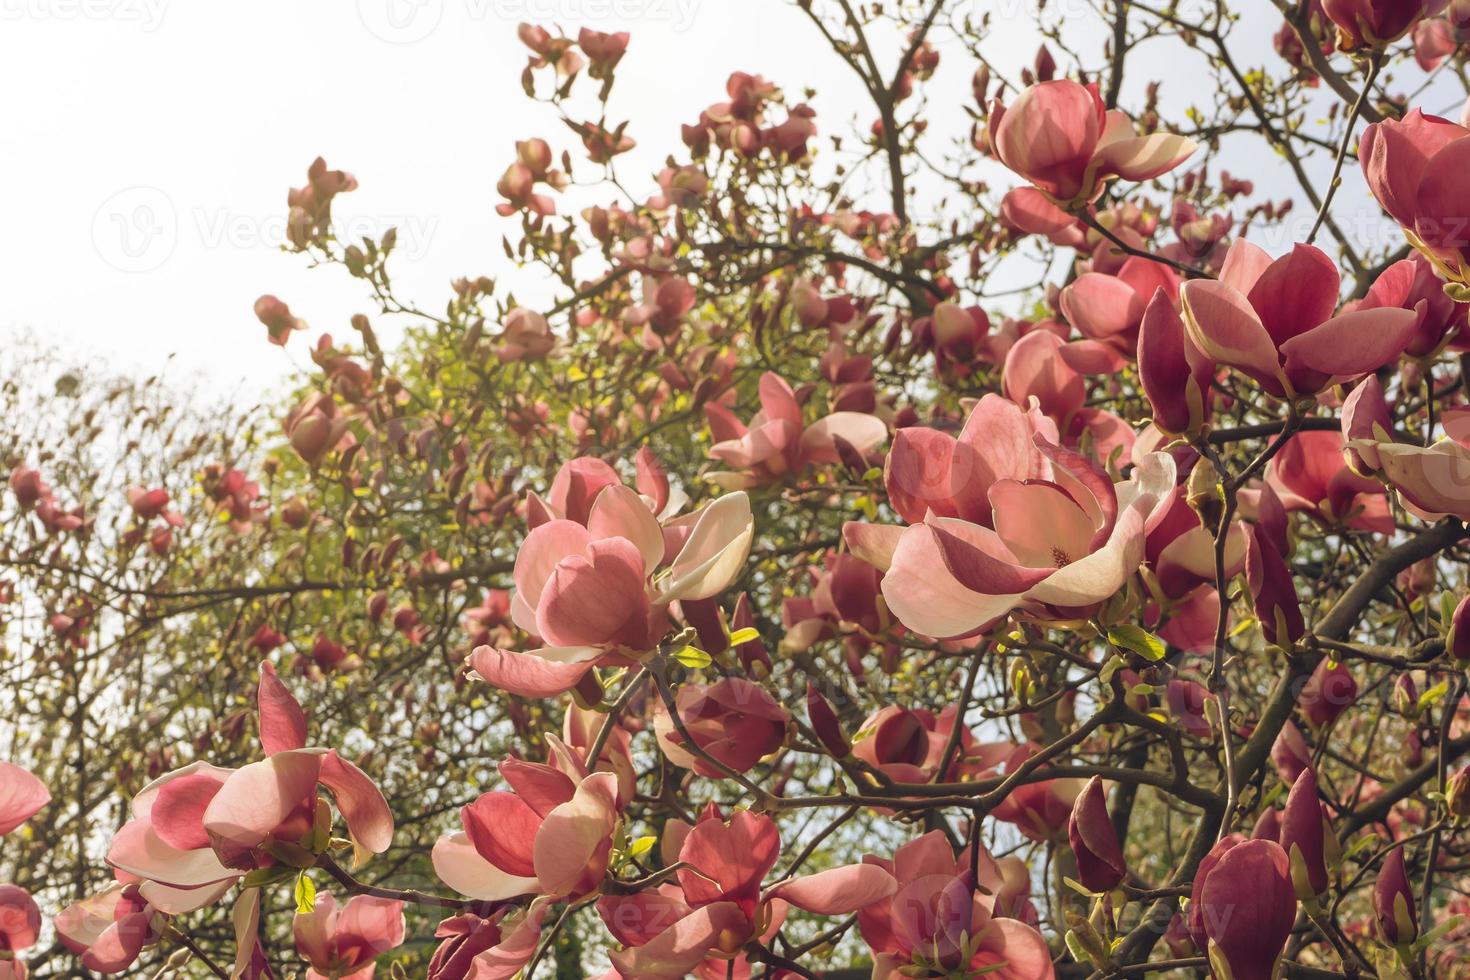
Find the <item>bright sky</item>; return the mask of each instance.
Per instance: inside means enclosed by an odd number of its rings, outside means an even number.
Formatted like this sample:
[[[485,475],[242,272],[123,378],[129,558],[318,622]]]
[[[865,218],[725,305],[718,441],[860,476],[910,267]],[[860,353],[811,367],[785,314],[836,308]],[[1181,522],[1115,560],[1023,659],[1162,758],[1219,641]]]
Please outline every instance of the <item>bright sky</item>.
[[[175,353],[181,369],[227,390],[257,391],[305,360],[306,340],[325,330],[348,336],[351,313],[372,311],[361,288],[340,269],[308,269],[301,257],[281,253],[287,187],[300,184],[314,156],[357,174],[362,189],[338,200],[338,232],[379,234],[390,224],[400,228],[394,275],[404,294],[427,308],[441,307],[453,276],[490,274],[512,279],[499,240],[517,225],[494,214],[496,180],[513,157],[514,140],[540,134],[559,148],[581,148],[550,112],[522,97],[518,81],[527,57],[514,32],[519,21],[633,32],[632,46],[618,73],[612,115],[631,119],[639,148],[619,165],[623,175],[653,174],[669,153],[682,153],[677,127],[723,96],[725,79],[734,69],[761,73],[782,85],[793,102],[811,85],[823,134],[866,128],[872,116],[852,77],[788,0],[256,0],[242,5],[196,0],[0,0],[0,76],[12,96],[0,108],[0,172],[5,173],[0,337],[26,327],[89,360],[153,372]],[[1005,71],[1030,61],[1038,41],[1018,3],[973,1],[996,16],[986,47]],[[929,87],[935,133],[964,134],[970,66],[949,57]],[[250,307],[266,292],[280,295],[313,328],[284,351],[267,344]],[[1267,42],[1275,16],[1258,25],[1240,47],[1245,63],[1279,65]],[[1125,94],[1135,100],[1157,67],[1142,50]],[[1206,95],[1170,81],[1163,96],[1169,110]],[[381,335],[392,340],[393,325],[374,318]],[[896,51],[899,37],[874,40]]]
[[[619,70],[613,112],[632,118],[640,147],[619,172],[651,175],[679,145],[677,127],[723,96],[725,78],[736,69],[765,73],[798,97],[806,84],[822,89],[827,132],[843,126],[859,98],[846,71],[786,0],[254,0],[247,4],[174,0],[0,0],[0,74],[12,95],[0,109],[0,170],[6,177],[0,259],[6,285],[0,334],[26,327],[89,359],[152,371],[176,352],[180,367],[228,388],[256,389],[305,360],[306,338],[325,330],[348,336],[351,313],[372,312],[359,285],[337,269],[308,269],[301,257],[281,253],[286,188],[301,184],[314,156],[357,174],[362,188],[338,202],[338,231],[400,229],[395,274],[406,295],[431,308],[441,307],[453,276],[507,273],[499,239],[516,224],[494,214],[496,180],[513,158],[515,139],[542,134],[557,148],[580,146],[550,113],[521,96],[518,79],[527,57],[515,31],[521,20],[634,32],[630,53]],[[268,344],[250,309],[257,295],[275,292],[312,326],[284,352]]]

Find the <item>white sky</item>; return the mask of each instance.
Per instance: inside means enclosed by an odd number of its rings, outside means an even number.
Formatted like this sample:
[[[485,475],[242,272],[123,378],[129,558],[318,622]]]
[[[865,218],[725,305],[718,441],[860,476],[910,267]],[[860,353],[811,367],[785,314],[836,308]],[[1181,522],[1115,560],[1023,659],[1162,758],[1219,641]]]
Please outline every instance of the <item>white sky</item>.
[[[640,147],[618,166],[630,178],[656,172],[668,153],[683,154],[677,127],[723,96],[725,79],[734,69],[761,73],[782,85],[794,102],[812,85],[822,133],[850,132],[857,112],[865,129],[872,115],[850,74],[787,0],[306,0],[0,0],[0,78],[9,97],[0,106],[1,336],[26,327],[87,359],[151,372],[176,353],[183,373],[199,371],[209,384],[255,392],[292,370],[319,331],[348,336],[351,313],[373,312],[361,287],[339,269],[308,269],[302,258],[280,252],[286,189],[304,182],[305,168],[316,155],[357,175],[362,189],[338,200],[338,230],[400,228],[393,270],[403,295],[432,310],[442,306],[451,277],[489,273],[514,282],[499,241],[517,222],[494,215],[496,181],[513,156],[514,140],[541,134],[557,148],[581,148],[550,111],[523,98],[518,83],[527,53],[514,34],[520,20],[634,33],[613,97],[613,118],[629,118]],[[986,47],[1004,70],[1029,62],[1038,42],[1018,0],[974,1],[974,9],[998,12]],[[953,56],[928,87],[933,133],[964,134],[970,66]],[[279,295],[312,326],[284,351],[267,343],[250,307],[262,292]],[[1238,46],[1244,63],[1281,67],[1266,39],[1276,22],[1272,14]],[[1144,47],[1130,71],[1127,96],[1136,102],[1147,75],[1161,72]],[[1186,71],[1176,66],[1163,96],[1170,114],[1191,97]],[[375,317],[380,334],[391,341],[394,327]],[[895,48],[899,38],[875,38],[876,45]]]
[[[581,147],[550,111],[523,98],[518,82],[528,54],[514,34],[520,20],[634,32],[630,53],[619,70],[613,111],[632,120],[639,147],[619,172],[653,174],[668,153],[681,151],[678,126],[723,96],[725,78],[736,69],[765,73],[797,96],[808,83],[822,89],[823,104],[849,114],[859,101],[850,77],[785,0],[262,0],[237,5],[205,0],[0,0],[0,75],[10,96],[0,108],[0,173],[4,173],[0,336],[27,327],[86,358],[154,371],[174,352],[181,367],[228,387],[257,388],[305,361],[306,342],[324,330],[348,336],[351,313],[372,311],[360,286],[339,269],[308,269],[302,257],[279,252],[287,187],[303,184],[306,167],[316,155],[357,175],[361,189],[338,200],[338,229],[400,227],[393,269],[404,293],[431,309],[441,307],[453,276],[507,273],[499,239],[517,223],[494,215],[495,182],[512,159],[515,139],[542,134],[558,149]],[[267,344],[250,308],[258,294],[275,292],[312,325],[283,351]],[[828,132],[842,125],[836,115],[818,120]],[[386,340],[395,331],[375,318]]]

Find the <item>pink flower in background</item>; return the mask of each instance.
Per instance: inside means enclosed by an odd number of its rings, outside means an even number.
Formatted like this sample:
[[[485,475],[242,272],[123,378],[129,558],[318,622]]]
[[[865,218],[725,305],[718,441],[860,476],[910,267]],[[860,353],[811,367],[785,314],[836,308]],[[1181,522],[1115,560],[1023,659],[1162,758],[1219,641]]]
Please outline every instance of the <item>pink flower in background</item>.
[[[51,801],[51,795],[46,786],[28,770],[9,762],[0,762],[0,835],[9,834]]]
[[[978,879],[970,881],[971,856],[967,851],[956,857],[944,833],[935,830],[899,847],[891,860],[867,854],[864,864],[890,874],[895,885],[891,894],[860,908],[858,919],[861,935],[875,955],[874,977],[900,978],[900,969],[912,965],[935,965],[972,976],[971,970],[999,980],[1047,980],[1054,975],[1050,952],[1041,934],[1029,924],[1000,914],[998,898],[1007,890],[1001,867],[983,850],[976,857]]]
[[[1193,153],[1197,144],[1184,137],[1162,132],[1139,137],[1126,113],[1106,109],[1095,87],[1068,80],[1053,80],[1031,85],[1008,108],[996,101],[991,106],[989,123],[990,145],[1001,162],[1069,209],[1091,201],[1101,192],[1104,181],[1115,176],[1134,181],[1150,180],[1177,167]]]
[[[758,382],[761,408],[748,425],[740,422],[728,408],[717,402],[708,402],[703,407],[715,441],[708,454],[732,468],[733,472],[710,473],[710,480],[728,489],[744,489],[780,481],[801,473],[808,465],[838,462],[844,445],[860,458],[877,448],[887,436],[887,427],[876,416],[855,412],[834,412],[806,426],[801,405],[789,384],[778,375],[767,371]]]
[[[678,715],[695,744],[702,752],[738,772],[746,772],[762,758],[779,749],[784,742],[790,718],[785,709],[759,684],[736,677],[727,677],[709,685],[687,684],[680,687],[674,699]],[[708,778],[723,778],[726,774],[690,751],[681,732],[677,730],[670,715],[660,701],[655,707],[654,724],[660,747],[671,762]]]
[[[403,944],[405,937],[404,902],[356,894],[339,908],[331,892],[320,892],[315,895],[314,906],[310,912],[296,911],[292,928],[297,949],[310,965],[306,980],[371,980],[374,974],[376,957]]]
[[[1347,447],[1375,466],[1384,478],[1396,491],[1405,508],[1425,520],[1434,521],[1449,515],[1470,521],[1470,409],[1463,406],[1447,410],[1441,420],[1446,436],[1427,447],[1406,443],[1365,439],[1348,441]]]

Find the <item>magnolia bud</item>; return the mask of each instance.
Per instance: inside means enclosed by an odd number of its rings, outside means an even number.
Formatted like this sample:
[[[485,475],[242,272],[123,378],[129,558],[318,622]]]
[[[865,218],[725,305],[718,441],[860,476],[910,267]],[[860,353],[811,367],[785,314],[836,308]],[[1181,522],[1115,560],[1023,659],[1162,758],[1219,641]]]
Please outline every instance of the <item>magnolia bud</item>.
[[[1093,776],[1075,801],[1068,824],[1068,837],[1077,862],[1078,876],[1083,886],[1096,893],[1109,892],[1118,886],[1126,876],[1127,871],[1119,841],[1106,807],[1105,795],[1100,777]]]
[[[809,719],[813,729],[824,748],[835,758],[845,758],[851,751],[850,742],[844,734],[834,709],[809,680],[806,696]]]
[[[1467,594],[1459,603],[1451,617],[1450,629],[1445,641],[1445,649],[1453,659],[1462,665],[1470,661],[1470,594]]]
[[[1397,946],[1405,946],[1417,939],[1418,929],[1414,899],[1405,866],[1402,847],[1396,847],[1383,862],[1373,892],[1373,908],[1380,935],[1385,942]]]

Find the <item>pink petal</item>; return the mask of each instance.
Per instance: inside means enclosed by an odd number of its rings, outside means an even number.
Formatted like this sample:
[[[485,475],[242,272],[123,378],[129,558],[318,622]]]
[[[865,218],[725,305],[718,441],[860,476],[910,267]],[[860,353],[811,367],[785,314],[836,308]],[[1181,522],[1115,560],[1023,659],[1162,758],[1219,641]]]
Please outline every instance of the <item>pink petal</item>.
[[[1129,284],[1114,276],[1091,272],[1082,275],[1062,290],[1059,301],[1063,313],[1069,322],[1086,337],[1099,341],[1122,333],[1137,323],[1142,311],[1142,301]]]
[[[663,603],[680,599],[702,599],[714,596],[725,590],[744,569],[754,532],[754,524],[748,496],[742,491],[722,495],[702,509],[688,538],[671,564],[669,581],[659,598]]]
[[[557,806],[571,799],[577,786],[566,773],[552,766],[508,758],[502,761],[498,767],[500,773],[510,785],[513,791],[539,815],[543,817]]]
[[[921,523],[930,510],[945,516],[955,516],[950,499],[952,462],[958,444],[952,435],[922,425],[897,429],[885,463],[884,480],[890,504],[908,524]]]
[[[1336,317],[1284,343],[1281,347],[1289,376],[1296,365],[1336,378],[1347,379],[1371,372],[1396,360],[1411,338],[1417,326],[1417,315],[1411,310],[1385,308],[1361,310]]]
[[[529,608],[534,609],[538,606],[542,592],[556,567],[565,557],[585,555],[593,537],[583,525],[567,520],[553,520],[534,528],[527,536],[518,551],[513,574],[517,595]]]
[[[485,681],[495,687],[521,697],[532,698],[544,698],[556,696],[572,689],[593,666],[589,658],[578,662],[554,662],[533,654],[501,650],[488,646],[479,646],[467,658],[468,665]],[[587,647],[588,654],[597,654],[596,650]]]
[[[570,556],[559,562],[552,572],[537,608],[537,632],[552,644],[565,647],[594,646],[610,643],[636,644],[646,634],[648,613],[643,559],[636,546],[625,538],[607,538],[593,541],[587,546],[588,557]]]
[[[0,762],[0,835],[10,833],[50,802],[51,797],[48,789],[40,780],[24,768],[9,762]]]
[[[1056,485],[1041,482],[1025,483],[1007,480],[995,484],[990,491],[996,532],[1022,565],[1032,568],[1060,568],[1091,553],[1095,524],[1070,495]]]
[[[662,562],[664,555],[664,543],[663,534],[657,520],[637,492],[620,484],[608,487],[600,494],[592,507],[588,522],[588,529],[593,538],[622,537],[632,542],[640,551],[645,569],[653,569]]]
[[[213,773],[198,771],[173,780],[160,788],[157,799],[151,811],[151,824],[154,832],[170,846],[183,851],[210,847],[210,840],[203,827],[203,819],[207,807],[224,784],[224,779]]]
[[[1093,160],[1100,162],[1099,173],[1114,173],[1128,180],[1139,181],[1150,180],[1178,167],[1194,153],[1198,145],[1190,138],[1168,133],[1154,133],[1147,136],[1116,140],[1099,146]]]
[[[226,842],[239,848],[252,848],[264,841],[273,831],[314,796],[324,753],[317,750],[304,749],[279,752],[262,761],[247,765],[230,774],[204,812],[203,827],[213,840]]]
[[[461,818],[465,831],[476,850],[485,860],[508,874],[518,877],[534,878],[536,873],[531,854],[534,841],[543,820],[530,806],[513,793],[495,791],[486,793],[461,809]]]
[[[855,864],[835,868],[780,883],[767,891],[763,900],[770,901],[779,898],[799,908],[821,915],[829,916],[846,914],[891,896],[896,889],[896,881],[887,871],[870,864]]]
[[[501,870],[481,856],[464,832],[442,835],[432,847],[432,862],[436,873],[447,886],[457,892],[479,901],[500,901],[539,891],[539,885],[534,877],[518,877]]]
[[[948,569],[942,549],[932,528],[927,525],[915,525],[904,530],[882,584],[882,591],[891,611],[908,628],[932,637],[945,638],[966,635],[1008,612],[1021,598],[1016,594],[983,595],[965,587]]]
[[[1292,338],[1313,328],[1330,318],[1338,302],[1340,278],[1336,265],[1321,250],[1309,245],[1297,244],[1291,252],[1271,263],[1261,274],[1248,293],[1248,299],[1275,346],[1281,347]]]
[[[353,839],[372,853],[384,853],[391,844],[394,827],[393,816],[381,791],[369,776],[355,765],[341,758],[334,749],[322,757],[319,782],[329,789]]]
[[[858,412],[836,412],[822,418],[806,429],[801,438],[801,447],[804,457],[812,463],[835,463],[840,461],[835,441],[840,438],[864,455],[876,449],[887,437],[887,428],[883,421],[872,415]]]
[[[554,808],[546,817],[534,839],[533,862],[536,875],[544,891],[551,896],[581,895],[597,886],[605,876],[612,835],[618,820],[616,808],[617,777],[611,772],[598,772],[584,779],[570,800]]]
[[[730,902],[716,902],[697,909],[667,928],[643,945],[608,954],[614,966],[625,980],[681,980],[713,951],[720,949],[722,937],[729,936],[741,944],[752,930],[749,921],[738,906]]]
[[[1276,378],[1281,371],[1276,346],[1246,297],[1223,282],[1193,280],[1181,286],[1185,325],[1189,337],[1202,353],[1216,362],[1239,368],[1259,380]]]
[[[267,661],[262,661],[259,667],[260,673],[257,698],[259,717],[259,733],[263,749],[269,755],[282,751],[304,748],[306,744],[306,719],[300,704],[280,680],[273,666]]]
[[[843,528],[843,538],[853,555],[881,571],[888,571],[904,529],[893,525],[876,525],[857,522],[846,522]]]

